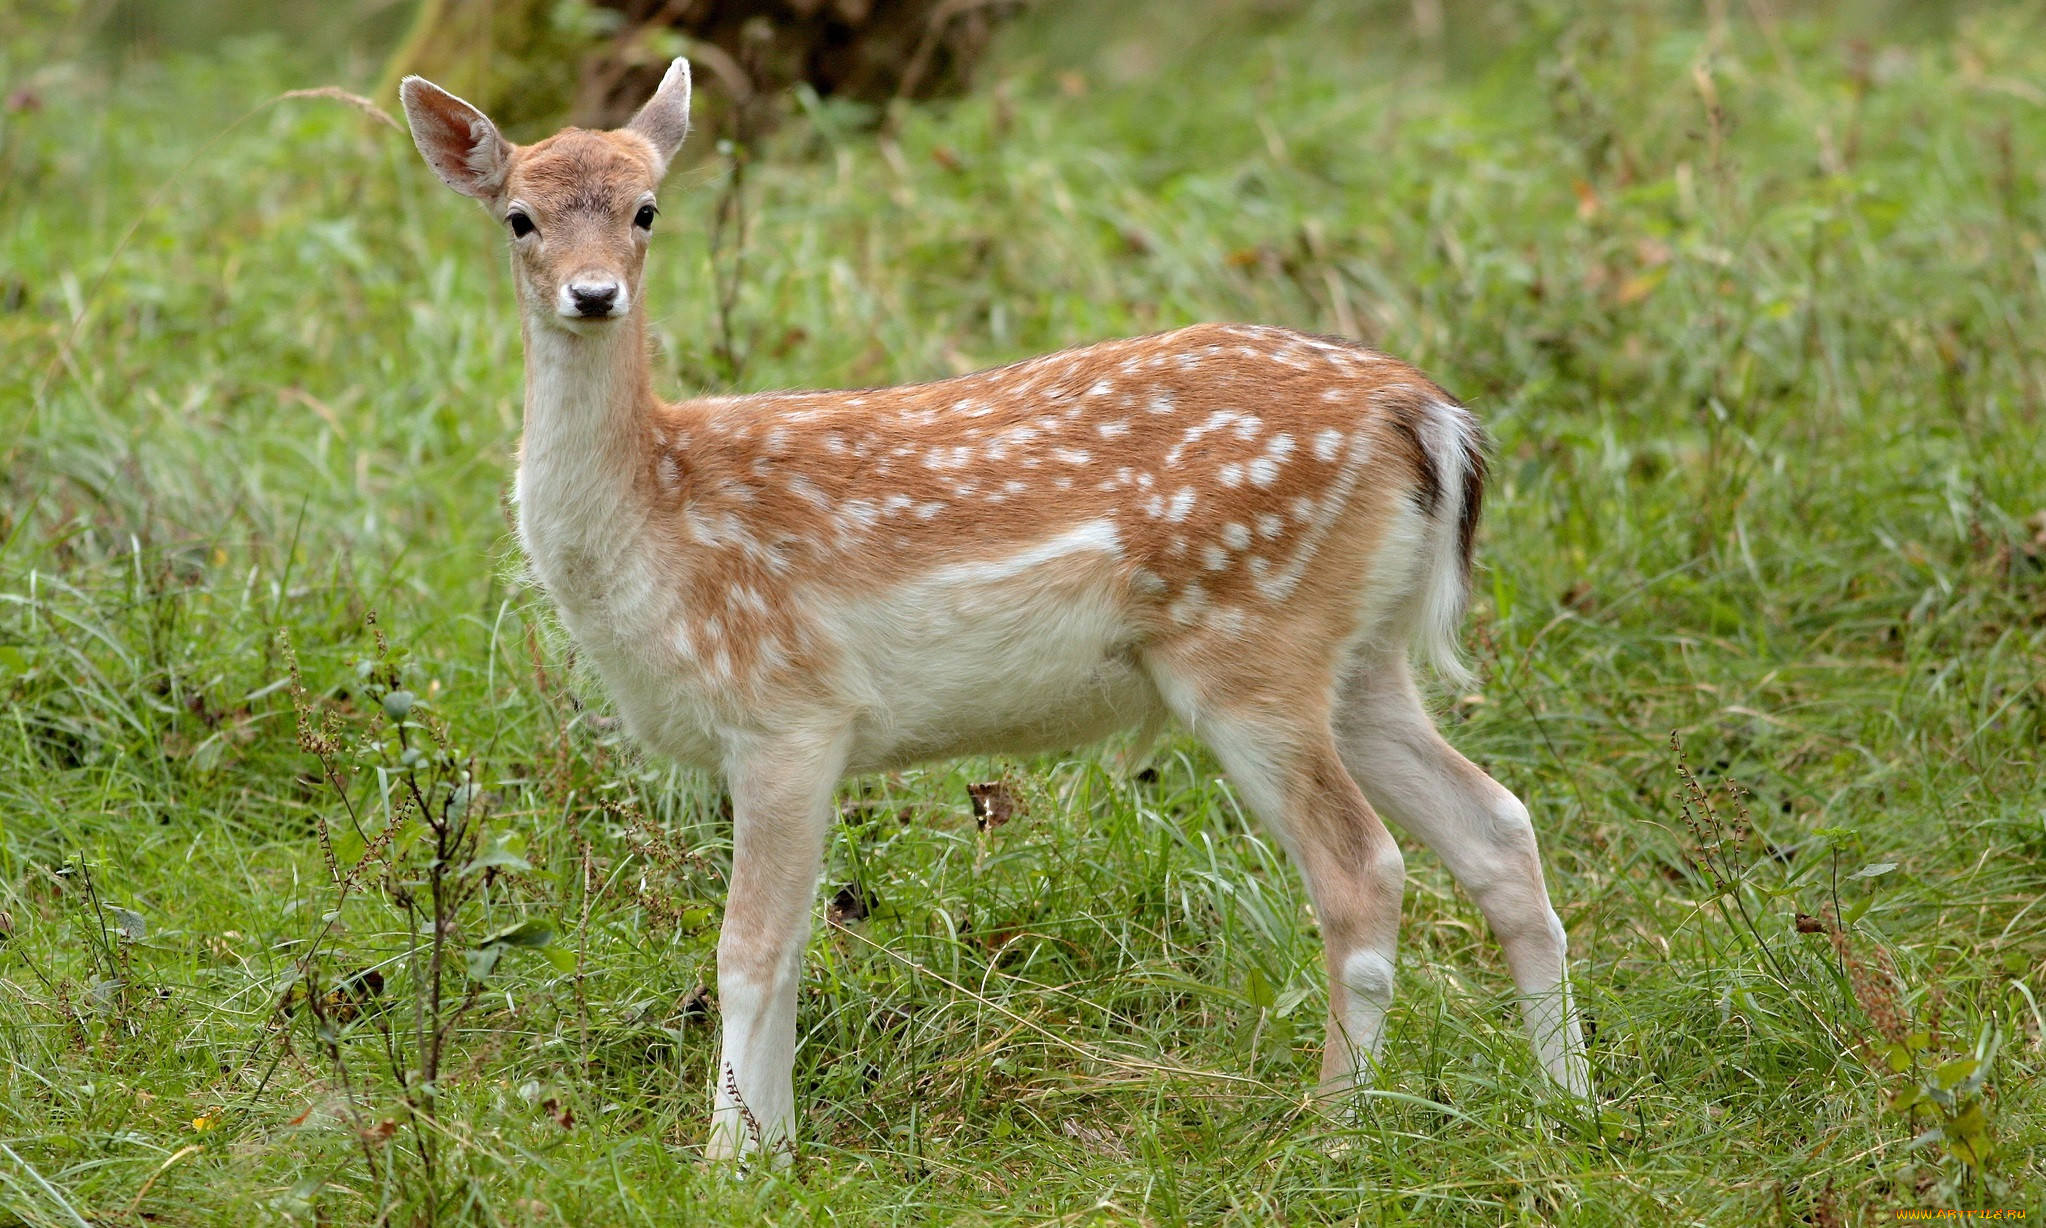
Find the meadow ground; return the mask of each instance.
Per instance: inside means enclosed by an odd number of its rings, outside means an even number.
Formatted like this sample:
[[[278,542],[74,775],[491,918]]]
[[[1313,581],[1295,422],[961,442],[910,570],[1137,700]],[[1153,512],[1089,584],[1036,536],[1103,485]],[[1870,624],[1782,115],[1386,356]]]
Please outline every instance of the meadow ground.
[[[2036,3],[1822,7],[1772,2],[1452,5],[1446,38],[1416,32],[1413,5],[1301,3],[1040,8],[1009,33],[977,96],[910,114],[887,140],[847,108],[808,100],[752,164],[743,277],[721,325],[710,229],[726,167],[712,154],[671,178],[649,275],[663,391],[905,381],[1199,319],[1252,319],[1357,335],[1432,370],[1490,424],[1495,456],[1471,635],[1480,685],[1436,698],[1450,738],[1530,801],[1591,1024],[1595,1109],[1546,1097],[1529,1063],[1496,947],[1434,858],[1412,845],[1396,1004],[1377,1090],[1341,1119],[1307,1104],[1324,1006],[1317,940],[1296,881],[1195,743],[1175,740],[1145,781],[1098,755],[941,765],[847,786],[800,1011],[806,1140],[791,1170],[740,1178],[701,1165],[715,1022],[711,961],[727,832],[715,788],[634,756],[517,577],[504,508],[521,379],[511,293],[495,228],[431,179],[403,134],[333,100],[262,101],[295,86],[367,83],[307,39],[250,35],[208,51],[105,57],[81,40],[72,5],[26,5],[0,34],[8,101],[0,141],[0,1223],[93,1223],[1870,1223],[1901,1206],[2045,1209],[2046,781],[2037,767],[2046,721],[2046,9]],[[977,824],[965,785],[1004,779],[1010,820]],[[451,914],[432,993],[433,885]],[[300,737],[287,668],[295,652],[313,725]]]

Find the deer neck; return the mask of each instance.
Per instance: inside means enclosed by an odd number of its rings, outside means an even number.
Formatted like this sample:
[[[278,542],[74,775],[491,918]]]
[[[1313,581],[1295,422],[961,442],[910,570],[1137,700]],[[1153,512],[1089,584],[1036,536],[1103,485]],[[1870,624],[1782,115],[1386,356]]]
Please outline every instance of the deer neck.
[[[637,308],[614,326],[580,335],[545,323],[528,322],[524,329],[526,368],[525,416],[517,483],[520,537],[541,581],[560,599],[602,595],[605,568],[631,549],[645,520],[639,485],[651,454],[655,413],[642,315]]]

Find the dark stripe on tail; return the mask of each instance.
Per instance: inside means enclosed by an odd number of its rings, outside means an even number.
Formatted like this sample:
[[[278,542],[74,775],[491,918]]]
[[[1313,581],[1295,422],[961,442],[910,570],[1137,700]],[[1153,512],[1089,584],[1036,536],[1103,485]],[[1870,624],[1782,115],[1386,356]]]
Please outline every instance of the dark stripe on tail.
[[[1464,450],[1463,465],[1463,495],[1459,528],[1459,548],[1463,587],[1468,596],[1473,562],[1476,533],[1481,516],[1487,468],[1484,452],[1486,441],[1482,428],[1474,422]]]
[[[1435,515],[1443,493],[1438,464],[1427,448],[1420,432],[1421,421],[1433,399],[1407,395],[1392,401],[1388,408],[1388,418],[1404,447],[1407,460],[1417,483],[1415,500],[1423,514],[1430,517]]]

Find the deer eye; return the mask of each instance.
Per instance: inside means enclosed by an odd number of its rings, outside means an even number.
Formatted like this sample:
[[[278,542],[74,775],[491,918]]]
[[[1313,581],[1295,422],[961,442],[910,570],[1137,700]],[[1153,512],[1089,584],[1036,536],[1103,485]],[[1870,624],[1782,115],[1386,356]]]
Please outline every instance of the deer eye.
[[[634,225],[643,230],[651,230],[657,211],[656,207],[650,203],[640,205],[634,219]]]
[[[518,211],[513,211],[507,215],[507,221],[515,238],[522,238],[534,233],[535,225],[526,213]]]

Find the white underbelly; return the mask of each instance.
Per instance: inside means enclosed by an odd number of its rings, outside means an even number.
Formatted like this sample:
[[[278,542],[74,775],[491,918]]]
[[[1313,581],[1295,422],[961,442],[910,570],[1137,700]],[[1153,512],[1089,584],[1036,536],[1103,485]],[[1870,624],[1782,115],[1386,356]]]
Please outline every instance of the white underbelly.
[[[1102,660],[1091,669],[1074,671],[1063,678],[1043,677],[1030,689],[1011,689],[994,679],[989,686],[948,693],[925,691],[910,710],[894,710],[858,725],[850,769],[856,771],[890,770],[918,763],[981,754],[1023,755],[1072,749],[1097,742],[1119,731],[1147,723],[1162,711],[1162,702],[1148,677],[1130,661]]]
[[[836,685],[858,711],[853,754],[855,771],[975,753],[1031,753],[1080,746],[1152,718],[1162,703],[1138,656],[1140,639],[1123,602],[1113,569],[1112,538],[1083,526],[1021,558],[936,569],[869,600],[835,603],[824,618],[839,651]]]
[[[1164,706],[1139,656],[1140,636],[1130,620],[1114,570],[1116,551],[1112,530],[1094,521],[1002,561],[941,567],[874,595],[793,593],[799,613],[825,648],[815,677],[784,676],[759,686],[727,676],[713,676],[677,645],[693,638],[677,634],[691,616],[649,570],[623,563],[602,588],[604,601],[558,603],[563,621],[602,680],[630,734],[650,748],[689,767],[720,768],[733,736],[748,728],[786,724],[793,716],[820,728],[842,720],[853,732],[848,770],[868,772],[970,754],[1025,754],[1074,748],[1156,719]]]

